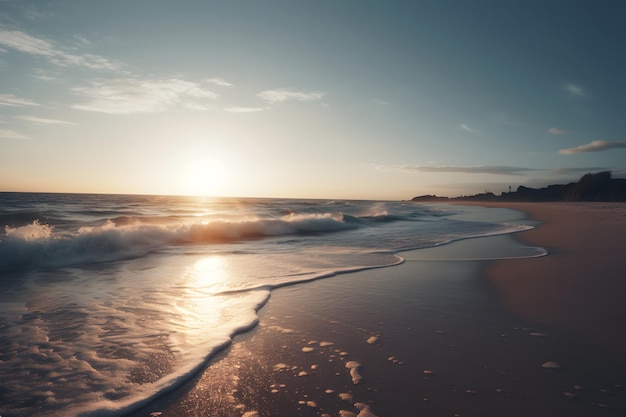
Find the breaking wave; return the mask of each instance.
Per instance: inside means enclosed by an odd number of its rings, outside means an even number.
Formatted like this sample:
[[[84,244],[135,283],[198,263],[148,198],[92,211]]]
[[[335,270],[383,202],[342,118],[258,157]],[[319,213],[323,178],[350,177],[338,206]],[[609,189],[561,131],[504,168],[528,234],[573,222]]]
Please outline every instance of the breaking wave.
[[[117,218],[96,226],[83,226],[74,231],[56,231],[54,226],[42,223],[38,219],[24,226],[14,227],[5,226],[4,236],[0,236],[0,271],[50,267],[70,266],[84,263],[110,261],[141,256],[168,246],[177,245],[225,243],[247,240],[290,235],[304,235],[319,234],[352,230],[377,222],[388,222],[394,220],[387,215],[360,218],[339,213],[303,214],[291,213],[276,219],[251,217],[235,220],[223,220],[176,222],[159,222],[138,218]]]

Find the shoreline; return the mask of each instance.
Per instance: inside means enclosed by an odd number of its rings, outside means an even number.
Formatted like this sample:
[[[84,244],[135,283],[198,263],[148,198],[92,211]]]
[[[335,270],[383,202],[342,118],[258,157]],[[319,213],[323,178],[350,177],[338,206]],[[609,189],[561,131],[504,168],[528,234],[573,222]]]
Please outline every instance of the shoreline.
[[[289,415],[312,416],[381,416],[411,413],[422,415],[474,415],[505,414],[513,416],[566,414],[572,416],[626,414],[625,366],[619,362],[618,343],[606,350],[606,341],[615,337],[598,338],[588,323],[581,327],[577,317],[566,317],[570,303],[558,303],[559,309],[546,309],[560,292],[538,290],[555,284],[542,274],[527,282],[528,271],[553,271],[566,256],[584,259],[576,249],[581,242],[573,239],[561,242],[553,240],[559,225],[576,219],[583,207],[547,208],[538,203],[490,204],[463,204],[515,209],[542,223],[538,228],[506,236],[507,242],[498,237],[479,238],[487,248],[522,242],[549,248],[549,257],[487,261],[424,261],[407,256],[404,264],[276,289],[267,305],[259,312],[260,324],[251,331],[237,336],[231,346],[212,359],[208,367],[181,389],[158,400],[131,416],[177,416],[202,415],[260,417]],[[355,384],[346,365],[357,363],[362,382]],[[455,242],[435,249],[442,254],[455,253]],[[624,224],[622,217],[603,219],[609,225]],[[574,210],[573,218],[562,217],[562,210]],[[542,365],[556,362],[560,372]],[[557,265],[544,264],[547,258],[557,258]],[[536,302],[537,291],[545,297]],[[580,234],[578,227],[570,233]]]

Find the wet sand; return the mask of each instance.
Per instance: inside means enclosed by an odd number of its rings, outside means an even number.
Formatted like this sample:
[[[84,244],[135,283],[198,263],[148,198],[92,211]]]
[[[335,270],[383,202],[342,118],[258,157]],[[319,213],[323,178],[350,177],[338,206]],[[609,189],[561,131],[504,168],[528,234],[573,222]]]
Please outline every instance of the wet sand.
[[[497,291],[506,308],[528,319],[564,329],[575,334],[586,342],[616,353],[626,353],[626,203],[527,203],[505,204],[498,203],[497,207],[511,207],[525,212],[532,218],[541,221],[541,227],[518,235],[522,241],[532,245],[540,245],[549,249],[550,257],[497,263],[490,268],[487,274]]]
[[[531,217],[544,223],[537,229],[512,236],[500,236],[463,241],[428,250],[403,253],[407,261],[399,266],[359,272],[275,290],[269,303],[260,312],[260,326],[236,338],[232,346],[212,360],[206,369],[184,387],[133,415],[138,416],[341,416],[488,416],[493,415],[522,416],[603,416],[626,415],[626,364],[623,353],[624,334],[623,283],[618,272],[624,270],[624,232],[626,211],[620,205],[515,205],[508,206],[528,212]],[[474,262],[458,257],[469,248],[485,255],[520,245],[520,241],[549,248],[549,257]]]

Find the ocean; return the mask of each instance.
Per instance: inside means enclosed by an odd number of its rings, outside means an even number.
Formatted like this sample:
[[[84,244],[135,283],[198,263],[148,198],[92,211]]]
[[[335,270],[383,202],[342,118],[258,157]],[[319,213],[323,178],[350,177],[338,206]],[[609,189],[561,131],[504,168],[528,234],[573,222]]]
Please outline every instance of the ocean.
[[[234,335],[254,327],[258,323],[257,312],[269,299],[272,289],[365,269],[388,267],[402,263],[404,251],[433,247],[464,239],[517,232],[533,227],[520,213],[510,210],[439,204],[417,204],[412,202],[107,195],[21,193],[0,193],[0,416],[121,416],[183,383],[205,366],[215,353],[229,345]],[[536,248],[522,256],[543,255]]]

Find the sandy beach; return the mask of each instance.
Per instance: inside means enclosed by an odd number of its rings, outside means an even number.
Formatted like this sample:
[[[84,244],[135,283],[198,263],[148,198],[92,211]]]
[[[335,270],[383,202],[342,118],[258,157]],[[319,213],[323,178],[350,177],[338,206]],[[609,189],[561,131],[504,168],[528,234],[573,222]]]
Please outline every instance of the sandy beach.
[[[427,250],[402,253],[407,261],[399,266],[358,272],[275,290],[269,303],[259,312],[260,324],[250,332],[237,336],[231,346],[214,358],[203,372],[176,392],[149,405],[133,416],[341,416],[390,416],[409,415],[432,416],[603,416],[626,415],[626,305],[623,301],[624,292],[626,206],[618,204],[531,203],[525,204],[500,204],[496,206],[520,210],[541,224],[536,229],[518,234],[462,241]],[[536,258],[489,260],[492,254],[527,245],[545,247],[550,255]],[[469,248],[474,252],[474,261],[458,256]]]

